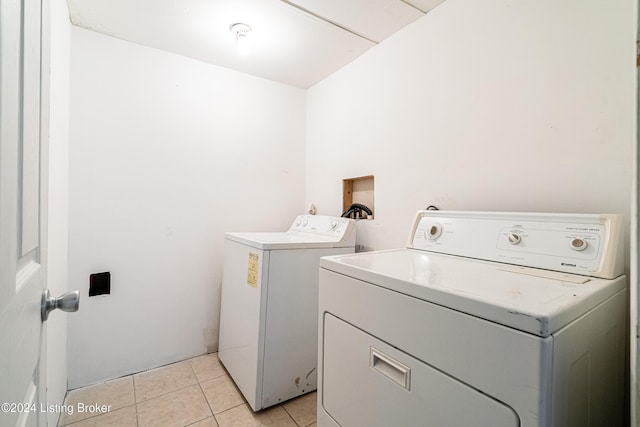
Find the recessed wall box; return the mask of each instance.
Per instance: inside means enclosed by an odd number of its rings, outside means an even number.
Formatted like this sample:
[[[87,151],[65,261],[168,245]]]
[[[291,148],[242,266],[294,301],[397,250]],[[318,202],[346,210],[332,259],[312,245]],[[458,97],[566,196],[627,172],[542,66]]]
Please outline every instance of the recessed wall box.
[[[93,296],[100,295],[110,294],[110,272],[103,272],[101,273],[95,273],[90,275],[90,280],[89,297]]]
[[[374,176],[372,175],[353,178],[343,179],[343,213],[354,203],[361,204],[367,207],[375,214],[374,205]],[[366,219],[373,219],[374,215],[372,214]]]

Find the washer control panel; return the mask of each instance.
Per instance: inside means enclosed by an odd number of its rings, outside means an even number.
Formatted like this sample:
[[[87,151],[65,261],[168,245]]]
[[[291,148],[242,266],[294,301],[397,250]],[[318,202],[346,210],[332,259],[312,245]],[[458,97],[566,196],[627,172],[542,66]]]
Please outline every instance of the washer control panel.
[[[622,215],[614,215],[479,212],[419,211],[407,247],[415,249],[557,271],[598,277],[613,278],[623,273],[624,252],[621,230]]]
[[[352,233],[355,228],[355,221],[351,219],[339,217],[315,215],[298,215],[287,232],[306,233],[317,235],[322,235],[339,239],[347,239]]]

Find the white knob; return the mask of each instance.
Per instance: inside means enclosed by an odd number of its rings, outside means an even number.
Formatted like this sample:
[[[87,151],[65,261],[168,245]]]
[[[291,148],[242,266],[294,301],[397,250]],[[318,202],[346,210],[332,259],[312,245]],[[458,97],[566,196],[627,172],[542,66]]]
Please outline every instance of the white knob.
[[[435,240],[439,238],[442,233],[442,228],[440,224],[433,224],[429,226],[425,232],[425,237],[429,240]]]
[[[333,231],[334,230],[338,227],[338,221],[334,219],[330,221],[330,227]]]
[[[574,250],[578,251],[582,251],[586,249],[588,245],[588,243],[582,239],[578,238],[577,238],[570,240],[570,247]]]
[[[507,237],[510,244],[515,245],[516,245],[520,243],[522,239],[520,235],[516,233],[509,233]]]

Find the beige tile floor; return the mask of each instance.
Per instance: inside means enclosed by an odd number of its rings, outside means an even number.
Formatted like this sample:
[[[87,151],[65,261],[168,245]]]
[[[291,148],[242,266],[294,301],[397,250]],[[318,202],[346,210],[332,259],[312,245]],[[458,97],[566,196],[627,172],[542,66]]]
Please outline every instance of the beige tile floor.
[[[174,426],[212,427],[241,426],[282,426],[301,427],[316,426],[316,391],[257,413],[253,412],[214,353],[198,357],[144,372],[72,391],[67,395],[58,426],[83,427],[98,427],[115,426],[119,427]]]

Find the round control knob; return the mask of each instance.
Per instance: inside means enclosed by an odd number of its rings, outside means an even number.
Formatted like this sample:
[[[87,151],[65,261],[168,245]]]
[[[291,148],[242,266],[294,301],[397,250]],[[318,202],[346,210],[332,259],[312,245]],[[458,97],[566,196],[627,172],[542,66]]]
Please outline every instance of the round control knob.
[[[578,251],[582,251],[586,249],[588,245],[588,243],[584,240],[579,238],[575,238],[570,241],[570,245],[571,249]]]
[[[336,220],[331,220],[330,222],[330,226],[331,230],[335,230],[338,226],[338,221]]]
[[[519,244],[522,240],[521,236],[519,234],[515,233],[511,232],[513,233],[509,233],[507,237],[509,243],[513,245],[515,245]]]
[[[432,224],[426,229],[425,233],[425,237],[429,240],[435,240],[439,238],[442,233],[442,226],[439,224]]]

